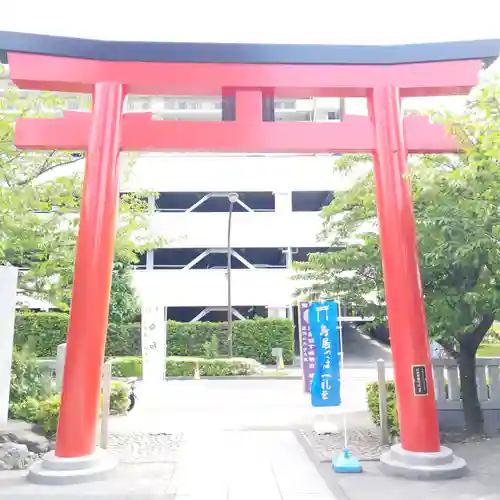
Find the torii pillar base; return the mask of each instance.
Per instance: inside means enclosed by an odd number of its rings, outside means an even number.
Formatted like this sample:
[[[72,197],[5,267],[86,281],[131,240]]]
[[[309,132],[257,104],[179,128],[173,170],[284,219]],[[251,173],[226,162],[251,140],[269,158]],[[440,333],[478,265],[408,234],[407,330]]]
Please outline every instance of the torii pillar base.
[[[420,480],[432,480],[453,479],[463,477],[467,472],[467,466],[465,460],[453,454],[452,450],[446,447],[442,446],[438,452],[431,453],[427,452],[413,452],[404,450],[400,444],[396,444],[387,452],[380,457],[382,471],[388,475],[402,477],[409,479]]]
[[[107,479],[116,467],[118,463],[117,458],[112,454],[107,451],[97,447],[93,455],[71,458],[65,458],[57,457],[53,451],[46,454],[41,461],[36,463],[29,469],[28,480],[33,483],[51,485],[61,485],[78,484]]]

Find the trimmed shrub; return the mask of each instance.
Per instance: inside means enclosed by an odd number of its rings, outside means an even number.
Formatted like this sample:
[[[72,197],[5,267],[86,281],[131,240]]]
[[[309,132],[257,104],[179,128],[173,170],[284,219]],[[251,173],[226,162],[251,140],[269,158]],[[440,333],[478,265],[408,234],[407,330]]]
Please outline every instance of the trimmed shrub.
[[[279,318],[262,318],[253,320],[235,321],[233,325],[233,351],[235,356],[254,359],[264,364],[271,364],[275,361],[271,353],[272,347],[282,347],[284,362],[288,364],[292,363],[294,357],[293,346],[293,326],[290,320]],[[217,349],[219,358],[228,355],[227,338],[227,324],[203,322],[193,323],[180,323],[168,321],[168,351],[170,356],[214,356]],[[38,357],[55,357],[58,345],[65,342],[69,315],[65,313],[23,313],[18,315],[16,320],[15,345],[23,346],[30,342],[34,345],[34,351]],[[139,324],[120,326],[109,326],[106,348],[106,356],[141,356],[141,336]]]
[[[236,357],[247,358],[252,358],[263,364],[273,364],[275,360],[271,353],[273,347],[281,347],[283,351],[283,356],[285,363],[289,364],[293,362],[294,355],[293,348],[293,326],[290,320],[278,318],[265,318],[260,319],[241,321],[235,321],[233,325],[233,352]],[[218,339],[218,352],[220,357],[228,355],[227,335],[227,323],[198,322],[194,323],[180,323],[168,321],[168,353],[172,356],[205,356],[208,342],[214,345]]]
[[[54,395],[39,403],[39,411],[37,417],[37,423],[43,426],[44,431],[48,435],[53,435],[56,433],[57,429],[61,401],[59,395]]]
[[[112,369],[112,376],[117,377],[142,377],[142,359],[143,358],[139,357],[128,356],[126,357],[113,358]]]
[[[184,358],[171,357],[173,358],[167,358],[165,365],[165,372],[166,376],[177,377],[192,377],[194,373],[196,364],[198,364],[201,376],[235,376],[250,375],[258,373],[261,369],[261,365],[254,360],[242,358],[222,359],[208,359],[188,357]],[[142,358],[138,357],[113,358],[112,371],[114,377],[142,377]]]
[[[115,325],[110,325],[107,332],[106,349],[106,356],[141,356],[141,328],[140,324],[131,324],[129,325],[123,325],[119,326]]]
[[[391,436],[399,436],[399,423],[397,411],[396,394],[394,381],[387,381],[386,384],[387,397],[388,429]],[[378,382],[369,383],[366,388],[368,401],[368,406],[373,422],[380,427],[379,387]]]
[[[121,382],[114,381],[112,383],[110,397],[110,413],[119,415],[125,413],[129,405],[128,394],[129,390],[127,385]]]
[[[213,359],[218,357],[219,353],[219,341],[216,335],[214,334],[211,339],[210,341],[207,341],[203,344],[202,349],[205,358]]]
[[[29,344],[30,348],[37,357],[55,357],[57,353],[57,346],[65,342],[68,324],[68,313],[34,313],[28,312],[17,314],[16,318],[14,344],[18,347],[22,348]]]

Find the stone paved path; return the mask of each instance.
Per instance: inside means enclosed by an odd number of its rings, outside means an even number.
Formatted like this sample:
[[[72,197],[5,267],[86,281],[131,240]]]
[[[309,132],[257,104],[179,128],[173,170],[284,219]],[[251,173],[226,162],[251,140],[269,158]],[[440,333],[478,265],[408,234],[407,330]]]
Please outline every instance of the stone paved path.
[[[108,445],[108,450],[117,455],[121,463],[129,463],[133,464],[146,463],[156,463],[177,462],[178,454],[182,441],[182,434],[168,434],[132,433],[130,434],[114,434],[109,436]]]
[[[186,434],[175,455],[170,455],[172,461],[166,461],[167,455],[160,457],[153,450],[149,456],[155,458],[161,462],[148,461],[146,451],[140,451],[134,460],[127,447],[115,442],[114,446],[122,461],[117,471],[108,480],[80,485],[55,487],[27,484],[24,471],[12,471],[0,474],[0,499],[36,500],[58,498],[76,500],[91,498],[121,499],[208,500],[337,500],[292,431],[221,431],[219,432]],[[167,439],[171,447],[175,438],[162,436],[150,438],[153,444]],[[132,442],[137,443],[137,435]]]
[[[172,488],[177,494],[176,500],[307,500],[334,500],[335,498],[293,433],[289,431],[267,431],[255,432],[236,431],[228,432],[212,433],[208,435],[193,435],[187,437],[180,454],[180,462],[174,473]]]
[[[175,463],[165,463],[155,464],[150,463],[146,464],[121,464],[112,476],[105,481],[99,481],[87,484],[64,486],[44,486],[27,483],[25,471],[18,471],[0,472],[0,500],[7,500],[103,500],[173,500],[175,495],[168,491],[175,468]]]

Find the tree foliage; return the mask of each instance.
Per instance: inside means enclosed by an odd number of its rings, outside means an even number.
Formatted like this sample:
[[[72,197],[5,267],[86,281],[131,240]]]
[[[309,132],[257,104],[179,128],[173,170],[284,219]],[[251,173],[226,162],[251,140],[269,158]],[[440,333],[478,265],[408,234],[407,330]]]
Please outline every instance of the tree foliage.
[[[470,431],[481,431],[481,418],[475,383],[475,355],[478,347],[500,310],[500,87],[498,79],[491,79],[475,90],[463,111],[457,114],[442,113],[440,117],[460,139],[464,149],[461,155],[416,156],[409,159],[409,176],[412,187],[421,273],[430,336],[438,341],[455,357],[459,359],[466,420]],[[323,210],[324,230],[322,236],[331,243],[332,252],[310,254],[306,263],[298,264],[298,279],[313,280],[301,290],[314,297],[323,296],[336,297],[365,316],[375,316],[377,322],[384,323],[386,319],[385,302],[373,178],[371,172],[347,191],[338,193],[330,205]],[[371,159],[350,156],[341,158],[334,169],[348,173],[361,160],[366,161]]]
[[[62,114],[62,109],[73,102],[80,106],[87,96],[58,96],[50,93],[24,92],[8,86],[3,91],[0,97],[0,265],[10,264],[25,270],[21,275],[20,286],[26,294],[45,299],[61,307],[66,307],[70,299],[79,217],[79,209],[83,176],[83,154],[61,151],[24,151],[16,149],[13,143],[13,133],[15,120],[20,117],[55,117]],[[116,260],[126,267],[135,262],[138,253],[154,246],[157,242],[148,236],[146,231],[149,217],[145,192],[121,196],[119,205],[120,219],[116,245]]]
[[[139,306],[138,299],[132,284],[132,273],[128,262],[115,261],[113,271],[111,288],[109,310],[109,323],[113,326],[118,326],[127,325],[133,322],[139,311]]]

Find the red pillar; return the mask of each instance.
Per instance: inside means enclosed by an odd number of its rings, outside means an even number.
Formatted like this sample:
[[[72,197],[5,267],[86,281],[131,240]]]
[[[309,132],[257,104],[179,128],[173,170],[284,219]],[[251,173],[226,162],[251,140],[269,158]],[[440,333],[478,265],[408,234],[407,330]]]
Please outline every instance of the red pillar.
[[[93,454],[96,446],[96,431],[100,399],[101,374],[108,319],[109,297],[113,264],[118,208],[119,184],[119,170],[118,159],[120,147],[124,91],[122,85],[114,83],[97,83],[94,90],[92,120],[83,184],[78,241],[77,245],[73,287],[61,405],[55,454],[59,457],[79,457]]]
[[[380,239],[388,319],[391,341],[401,434],[401,445],[405,450],[417,452],[437,452],[440,448],[439,432],[430,358],[423,294],[420,275],[411,188],[407,177],[407,154],[404,140],[399,92],[397,88],[390,86],[374,88],[369,98],[370,112],[375,129],[376,149],[374,156],[375,187],[380,228]],[[419,395],[415,394],[414,367],[424,367],[427,379],[427,394]]]

